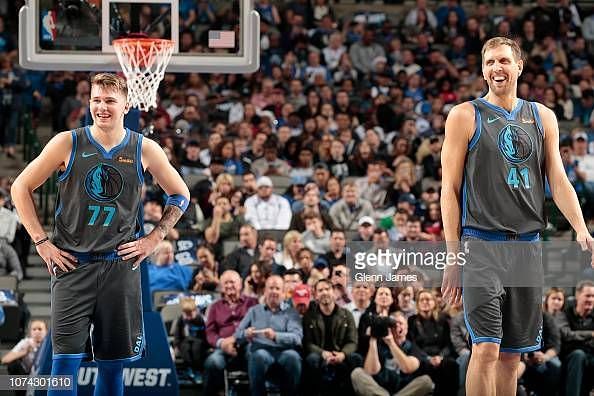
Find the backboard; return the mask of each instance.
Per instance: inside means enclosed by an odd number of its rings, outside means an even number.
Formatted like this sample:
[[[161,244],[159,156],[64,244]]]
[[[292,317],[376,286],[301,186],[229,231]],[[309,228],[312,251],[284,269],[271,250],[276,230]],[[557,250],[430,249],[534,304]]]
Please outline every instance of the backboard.
[[[253,8],[253,0],[27,0],[19,15],[19,59],[22,67],[37,70],[108,71],[120,71],[121,67],[111,44],[114,39],[126,37],[130,33],[143,33],[149,37],[175,40],[175,49],[166,72],[242,73],[256,71],[259,67],[259,15]]]

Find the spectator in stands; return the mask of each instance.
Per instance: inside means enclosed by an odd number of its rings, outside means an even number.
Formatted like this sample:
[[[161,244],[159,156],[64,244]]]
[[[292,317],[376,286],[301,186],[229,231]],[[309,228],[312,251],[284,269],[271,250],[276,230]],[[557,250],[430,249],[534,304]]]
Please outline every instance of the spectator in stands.
[[[314,259],[313,261],[314,256],[313,252],[309,248],[305,247],[298,251],[297,256],[297,264],[296,268],[302,273],[304,283],[308,283],[307,282],[314,268]]]
[[[364,366],[353,371],[351,375],[352,383],[357,395],[361,396],[374,395],[388,395],[392,394],[425,396],[431,394],[433,389],[433,383],[428,375],[422,375],[421,364],[427,357],[422,350],[407,338],[408,327],[406,319],[399,311],[392,313],[395,324],[379,326],[375,324],[368,342],[366,344]],[[386,288],[380,288],[379,291]]]
[[[303,343],[305,359],[304,376],[304,392],[311,394],[322,392],[324,394],[351,394],[350,374],[354,368],[362,366],[362,357],[356,353],[357,347],[357,329],[352,315],[347,309],[339,307],[336,303],[332,285],[329,280],[321,279],[314,286],[316,305],[312,305],[304,316],[303,321],[304,334]]]
[[[300,270],[295,268],[291,268],[286,271],[283,275],[284,288],[283,292],[285,297],[285,300],[292,305],[291,299],[293,295],[294,290],[296,286],[303,283],[303,276]]]
[[[199,152],[199,159],[201,163],[203,168],[210,166],[211,159],[214,155],[215,150],[222,141],[224,137],[219,133],[212,132],[208,138],[208,146],[204,149]]]
[[[416,305],[414,298],[414,291],[412,286],[407,286],[397,292],[396,297],[397,302],[398,310],[402,312],[408,319],[412,316],[417,314],[417,310]]]
[[[16,135],[19,122],[19,115],[22,110],[23,94],[26,90],[29,83],[22,69],[13,67],[12,59],[5,55],[0,54],[0,144],[4,153],[8,158],[15,159],[15,154]]]
[[[354,239],[354,241],[362,241],[367,242],[372,241],[374,233],[376,229],[375,222],[373,218],[369,216],[362,216],[358,221],[358,225],[357,234]]]
[[[277,252],[275,255],[275,261],[286,269],[296,268],[297,262],[297,253],[303,246],[302,235],[298,231],[292,230],[286,233],[283,238],[282,247],[282,252]]]
[[[364,31],[362,39],[354,43],[350,48],[349,55],[355,68],[363,75],[369,74],[372,70],[372,61],[377,57],[381,56],[385,57],[385,52],[382,46],[375,42],[375,32],[371,26],[367,26]]]
[[[289,177],[290,167],[288,163],[278,157],[278,148],[276,140],[269,138],[264,145],[264,157],[256,160],[252,163],[251,168],[257,176],[282,176]]]
[[[210,291],[215,291],[219,284],[219,263],[216,261],[214,251],[209,245],[202,245],[197,248],[196,255],[198,262],[198,267],[192,275],[192,280],[189,286],[190,290],[195,292]]]
[[[180,304],[182,312],[181,316],[174,321],[171,328],[171,333],[173,336],[173,345],[177,354],[182,357],[188,377],[195,381],[199,381],[200,376],[198,371],[201,371],[206,356],[207,346],[205,331],[205,322],[192,297],[181,298]]]
[[[194,140],[191,140],[187,142],[186,141],[184,154],[180,162],[181,167],[180,168],[182,175],[185,176],[192,174],[201,174],[204,166],[200,159],[200,146],[198,142]]]
[[[156,291],[173,290],[183,291],[188,290],[188,286],[192,278],[192,269],[187,266],[183,266],[174,260],[174,249],[173,245],[170,241],[164,240],[159,243],[155,252],[153,261],[148,264],[149,288],[151,295]]]
[[[246,213],[245,217],[246,221],[252,223],[257,230],[265,229],[276,230],[288,230],[292,215],[289,203],[285,198],[273,193],[273,185],[271,179],[266,176],[262,176],[257,181],[258,194],[250,197],[245,201]]]
[[[230,195],[220,195],[216,198],[212,219],[208,223],[204,233],[205,239],[208,243],[214,246],[218,246],[218,250],[222,253],[222,242],[237,238],[237,236],[241,227],[245,221],[242,215],[233,215],[230,199]]]
[[[311,298],[311,293],[309,285],[301,283],[295,286],[292,294],[291,301],[293,308],[298,312],[301,317],[307,312],[310,306]]]
[[[352,182],[346,182],[343,186],[342,198],[331,207],[329,213],[335,226],[347,230],[356,230],[358,219],[364,216],[368,216],[373,217],[374,213],[373,208],[370,202],[359,197],[359,192],[357,186]]]
[[[407,221],[406,230],[406,234],[403,241],[411,242],[428,241],[434,240],[434,237],[422,231],[421,222],[420,218],[416,216],[410,216]]]
[[[335,297],[335,301],[338,306],[344,307],[352,301],[352,297],[350,287],[348,284],[350,278],[349,275],[350,272],[348,267],[344,264],[338,264],[331,269],[330,276],[330,280],[333,286]]]
[[[561,338],[560,331],[553,316],[547,312],[543,311],[542,343],[541,349],[537,351],[531,352],[525,355],[523,360],[526,366],[526,369],[522,377],[526,388],[535,392],[539,395],[557,395],[561,378],[561,361],[558,356],[561,349]]]
[[[588,135],[584,132],[577,132],[573,138],[573,146],[574,158],[577,163],[577,169],[583,174],[585,186],[589,197],[594,196],[594,154],[588,153]]]
[[[330,240],[330,251],[327,253],[321,256],[325,261],[330,269],[338,265],[346,265],[346,239],[345,232],[340,229],[335,229],[331,231]]]
[[[28,337],[24,338],[18,343],[6,354],[2,357],[1,362],[2,364],[7,365],[7,370],[10,375],[29,375],[37,353],[47,333],[47,326],[45,322],[41,320],[31,320],[29,327],[29,333]]]
[[[551,287],[545,294],[543,305],[543,311],[554,317],[556,317],[558,313],[562,312],[564,307],[565,301],[565,293],[563,289],[555,287]]]
[[[427,8],[426,0],[416,0],[416,7],[412,8],[408,13],[405,18],[404,23],[405,26],[418,26],[419,14],[423,14],[426,18],[428,25],[434,30],[437,26],[437,19],[435,15],[431,10]]]
[[[370,202],[375,210],[383,207],[386,198],[387,190],[387,185],[386,181],[382,176],[382,166],[380,162],[376,160],[367,163],[367,172],[366,176],[356,180],[355,184],[359,192],[361,192],[360,197]]]
[[[257,192],[257,179],[254,173],[250,171],[247,172],[242,175],[242,185],[241,189],[244,194],[246,198],[256,194]]]
[[[464,314],[461,303],[450,308],[449,313],[451,318],[450,323],[450,336],[452,345],[457,355],[456,362],[458,365],[458,370],[459,374],[458,383],[460,390],[459,394],[465,395],[465,385],[466,375],[472,347],[471,345],[470,336],[464,320]]]
[[[406,225],[409,215],[408,211],[401,209],[397,209],[393,216],[385,222],[390,240],[393,241],[398,241],[404,238],[406,230]]]
[[[23,279],[23,269],[16,251],[11,245],[15,238],[15,234],[19,223],[18,217],[15,212],[6,208],[6,206],[10,200],[10,194],[5,190],[0,187],[0,269],[2,272],[0,275],[8,275],[15,276],[19,281]]]
[[[292,217],[290,229],[294,229],[301,232],[305,231],[306,227],[305,221],[305,217],[310,214],[318,215],[322,220],[324,227],[332,227],[332,220],[328,213],[327,207],[325,203],[320,201],[320,191],[315,183],[308,183],[305,187],[303,200],[294,202],[292,206],[293,217]]]
[[[430,375],[436,386],[435,395],[453,395],[457,394],[459,378],[458,366],[454,358],[455,353],[451,341],[449,324],[447,314],[438,311],[434,295],[428,290],[421,290],[417,295],[416,301],[417,307],[417,314],[412,316],[408,319],[409,339],[422,349],[429,357],[423,361],[423,372]]]
[[[594,282],[586,280],[577,283],[575,305],[568,304],[561,315],[556,318],[561,331],[563,364],[566,372],[565,389],[565,395],[570,396],[583,395],[582,391],[591,389],[594,372]]]
[[[334,205],[340,199],[342,194],[341,191],[341,187],[339,179],[333,176],[328,179],[326,186],[326,192],[323,197],[325,202],[330,206]]]
[[[353,316],[356,325],[358,328],[360,319],[363,314],[369,307],[371,303],[371,298],[374,292],[374,285],[370,282],[366,282],[357,281],[353,282],[352,291],[353,300],[344,307],[350,311]]]
[[[256,249],[258,245],[258,231],[250,224],[245,224],[240,227],[239,234],[239,247],[233,250],[230,254],[226,255],[221,267],[221,271],[232,270],[238,272],[243,280],[249,273],[251,264],[255,261],[257,253]]]
[[[265,382],[268,377],[276,382],[285,394],[296,394],[301,376],[301,358],[297,350],[302,344],[303,331],[300,317],[293,307],[288,307],[282,303],[283,280],[280,276],[272,275],[266,281],[264,296],[264,303],[253,306],[239,324],[235,333],[236,340],[241,343],[248,342],[248,371],[251,393],[255,396],[266,395]],[[282,372],[279,377],[270,378],[271,373],[269,369],[274,365],[278,366]]]
[[[206,335],[209,345],[215,349],[208,357],[204,364],[204,391],[205,395],[211,395],[223,389],[223,370],[227,367],[241,367],[244,360],[245,350],[238,347],[234,333],[238,324],[244,317],[250,307],[257,304],[256,299],[242,295],[242,284],[240,275],[236,271],[228,270],[221,275],[220,281],[222,297],[210,306],[206,325]]]
[[[229,138],[225,138],[216,146],[213,152],[213,156],[218,156],[222,158],[224,162],[225,172],[232,175],[242,175],[244,172],[244,165],[242,161],[236,157],[235,146],[234,141]]]
[[[329,253],[330,249],[330,238],[331,232],[324,227],[323,221],[320,215],[316,213],[307,213],[304,217],[306,231],[302,235],[303,241],[303,245],[311,249],[311,251],[317,255]]]

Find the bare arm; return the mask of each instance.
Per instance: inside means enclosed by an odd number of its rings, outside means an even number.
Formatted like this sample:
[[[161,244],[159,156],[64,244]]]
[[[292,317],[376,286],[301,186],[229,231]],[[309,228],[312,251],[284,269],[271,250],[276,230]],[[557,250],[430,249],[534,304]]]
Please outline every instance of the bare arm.
[[[28,354],[28,350],[24,349],[17,352],[11,351],[2,357],[1,363],[4,364],[9,364],[15,361],[24,357]]]
[[[377,342],[377,338],[371,337],[369,341],[369,346],[367,354],[365,360],[363,369],[364,368],[365,372],[371,375],[375,375],[379,373],[381,369],[381,365],[379,361]]]
[[[593,244],[593,240],[587,229],[576,193],[565,172],[559,150],[559,131],[557,121],[554,112],[541,104],[538,104],[539,113],[541,118],[544,131],[545,159],[546,174],[548,178],[553,200],[577,234],[576,240],[582,245],[582,249],[587,249],[592,251]],[[590,263],[594,268],[594,254]]]
[[[70,132],[62,132],[50,140],[39,156],[35,159],[22,171],[13,184],[11,190],[11,195],[21,222],[35,243],[47,237],[42,225],[38,218],[32,194],[39,187],[57,170],[66,170],[72,148],[72,138]],[[54,246],[51,242],[47,241],[37,246],[37,251],[48,267],[48,271],[52,274],[54,263],[64,271],[68,271],[68,268],[74,268],[73,264],[77,259]]]
[[[142,161],[143,167],[151,173],[155,180],[169,196],[177,195],[182,197],[186,204],[189,202],[190,196],[188,188],[184,181],[170,163],[161,147],[156,142],[144,138],[142,146]],[[152,254],[158,243],[168,235],[183,214],[183,210],[179,207],[174,205],[166,205],[162,218],[150,234],[138,240],[123,244],[118,247],[118,254],[125,260],[136,257],[135,264],[137,265],[148,256]]]
[[[464,165],[468,149],[468,145],[473,135],[475,127],[474,116],[474,109],[471,103],[467,102],[452,108],[446,121],[445,130],[445,137],[441,155],[442,163],[442,189],[441,202],[444,231],[446,242],[451,242],[455,246],[448,246],[448,251],[457,252],[461,231],[461,190],[464,171]],[[448,266],[445,270],[442,282],[442,290],[443,296],[451,305],[461,302],[461,287],[459,269],[457,264]]]
[[[393,341],[388,343],[389,348],[393,357],[396,361],[402,372],[406,374],[410,374],[415,372],[419,368],[420,364],[419,360],[415,357],[406,355],[398,345]]]

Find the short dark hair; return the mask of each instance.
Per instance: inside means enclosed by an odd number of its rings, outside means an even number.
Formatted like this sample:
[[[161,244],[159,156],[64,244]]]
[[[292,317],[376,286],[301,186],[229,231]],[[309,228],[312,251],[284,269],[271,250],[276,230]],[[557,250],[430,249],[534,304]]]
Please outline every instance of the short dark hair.
[[[578,283],[576,287],[576,295],[582,292],[584,288],[589,287],[594,287],[594,282],[590,280],[583,280],[579,282]]]
[[[303,274],[300,269],[292,268],[285,271],[285,272],[283,275],[283,280],[286,275],[298,275],[300,279],[301,282],[303,282]]]
[[[415,215],[412,215],[408,217],[407,222],[414,223],[419,222],[417,223],[421,223],[421,218]]]
[[[318,285],[322,283],[326,283],[331,288],[333,287],[332,283],[329,279],[325,278],[321,278],[315,283],[314,287],[314,291],[318,291],[317,290]]]

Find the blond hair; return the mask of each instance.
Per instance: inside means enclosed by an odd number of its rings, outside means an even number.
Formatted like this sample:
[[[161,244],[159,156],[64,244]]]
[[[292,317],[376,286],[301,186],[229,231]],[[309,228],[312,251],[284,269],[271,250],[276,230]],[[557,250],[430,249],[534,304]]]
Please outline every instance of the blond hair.
[[[503,45],[507,45],[511,48],[514,58],[516,62],[522,60],[522,51],[518,43],[510,38],[504,37],[495,37],[486,41],[482,48],[481,55],[484,62],[484,60],[486,51]]]
[[[191,312],[195,310],[196,308],[196,304],[194,299],[190,297],[185,297],[181,299],[180,304],[181,308],[183,312]]]
[[[104,89],[114,90],[115,91],[121,93],[126,97],[128,96],[128,89],[126,80],[122,77],[116,74],[110,73],[100,73],[91,78],[91,86],[98,86]]]

